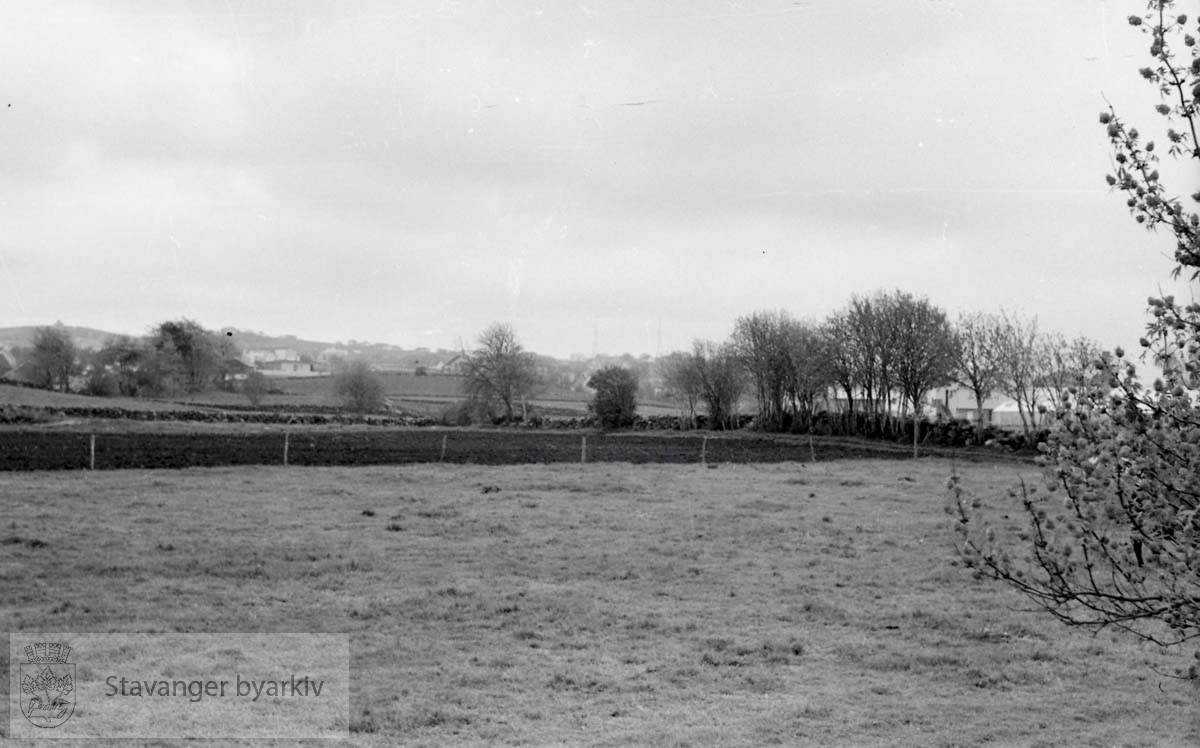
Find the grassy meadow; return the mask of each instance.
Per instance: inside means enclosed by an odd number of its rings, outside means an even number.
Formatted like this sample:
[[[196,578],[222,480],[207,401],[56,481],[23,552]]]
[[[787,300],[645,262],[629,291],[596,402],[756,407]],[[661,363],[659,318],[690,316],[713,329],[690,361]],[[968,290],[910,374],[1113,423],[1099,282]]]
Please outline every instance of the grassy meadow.
[[[973,579],[954,556],[944,488],[950,462],[928,460],[713,466],[607,464],[497,467],[436,465],[356,468],[252,468],[0,474],[0,624],[4,631],[179,632],[330,632],[351,634],[352,745],[830,746],[1200,746],[1200,692],[1191,684],[1159,676],[1191,653],[1169,653],[1111,632],[1096,634],[1057,625],[998,584]],[[1016,507],[1004,494],[1025,467],[978,463],[957,466],[969,490]]]

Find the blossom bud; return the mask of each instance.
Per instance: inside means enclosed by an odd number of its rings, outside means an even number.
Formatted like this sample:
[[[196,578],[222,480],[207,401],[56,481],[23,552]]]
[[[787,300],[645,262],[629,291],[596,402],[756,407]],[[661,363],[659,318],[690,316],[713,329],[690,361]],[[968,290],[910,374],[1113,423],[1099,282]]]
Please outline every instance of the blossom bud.
[[[1107,112],[1101,112],[1099,116],[1099,120],[1101,124],[1107,124],[1111,121],[1112,117],[1111,113]]]

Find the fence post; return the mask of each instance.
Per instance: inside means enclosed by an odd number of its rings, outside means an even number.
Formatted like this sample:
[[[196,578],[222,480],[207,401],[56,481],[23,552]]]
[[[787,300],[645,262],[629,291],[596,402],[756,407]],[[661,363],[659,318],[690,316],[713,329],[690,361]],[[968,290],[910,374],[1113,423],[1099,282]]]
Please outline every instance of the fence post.
[[[702,444],[701,461],[702,465],[706,465],[706,450],[708,438],[707,435],[703,437]]]
[[[90,435],[90,454],[89,469],[93,471],[95,470],[95,458],[96,436],[94,433]]]
[[[587,443],[586,434],[582,436],[581,457],[581,464],[586,463],[586,459],[587,451],[586,447]]]
[[[285,435],[283,453],[283,465],[286,466],[288,465],[289,437],[289,432],[285,431]]]
[[[441,445],[441,451],[440,455],[439,462],[444,462],[446,452],[448,435],[444,433]]]

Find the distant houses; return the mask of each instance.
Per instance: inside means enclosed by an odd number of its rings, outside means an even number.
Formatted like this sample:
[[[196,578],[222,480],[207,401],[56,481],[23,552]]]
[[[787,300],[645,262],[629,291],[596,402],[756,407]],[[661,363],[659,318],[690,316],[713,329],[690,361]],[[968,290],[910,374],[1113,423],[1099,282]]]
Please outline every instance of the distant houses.
[[[461,354],[445,351],[432,351],[421,349],[377,358],[367,351],[335,346],[322,350],[315,355],[303,354],[292,348],[283,347],[247,349],[241,352],[240,361],[267,376],[280,377],[313,377],[328,376],[344,363],[361,356],[370,361],[373,370],[382,374],[423,374],[460,375],[464,372],[464,361]]]
[[[922,407],[922,416],[932,421],[959,420],[975,425],[982,415],[982,426],[992,426],[1008,430],[1019,430],[1023,428],[1020,411],[1015,400],[1001,394],[991,394],[983,400],[981,414],[977,408],[974,395],[969,389],[961,388],[938,389],[929,395]],[[817,407],[817,412],[844,413],[849,411],[849,404],[842,389],[833,389]],[[1055,418],[1053,404],[1048,400],[1043,400],[1038,404],[1045,412],[1033,413],[1031,421],[1036,428],[1048,428]],[[892,399],[891,416],[898,417],[907,412],[908,406],[900,398]],[[859,410],[865,393],[855,393],[855,408]]]
[[[308,356],[303,356],[295,350],[290,348],[273,348],[269,349],[249,349],[242,352],[240,359],[242,363],[267,376],[290,377],[303,377],[322,376],[327,373],[315,369],[313,361]]]

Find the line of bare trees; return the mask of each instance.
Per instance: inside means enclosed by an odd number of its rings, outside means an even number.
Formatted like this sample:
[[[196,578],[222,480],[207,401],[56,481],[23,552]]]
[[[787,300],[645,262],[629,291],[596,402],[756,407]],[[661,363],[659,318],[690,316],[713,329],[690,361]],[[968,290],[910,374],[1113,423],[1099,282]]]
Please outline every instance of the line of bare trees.
[[[725,342],[697,341],[690,352],[676,352],[659,361],[661,377],[687,419],[694,423],[702,408],[712,428],[731,425],[743,395],[754,400],[757,426],[765,431],[812,431],[818,415],[832,432],[879,437],[898,437],[921,415],[928,394],[941,387],[963,387],[975,396],[978,424],[982,425],[983,401],[997,393],[1016,401],[1026,436],[1038,426],[1038,411],[1092,372],[1101,347],[1083,336],[1069,342],[1062,335],[1039,332],[1036,320],[1015,312],[963,313],[954,319],[928,300],[899,290],[854,297],[821,322],[795,318],[785,311],[758,311],[736,319],[732,335]]]

